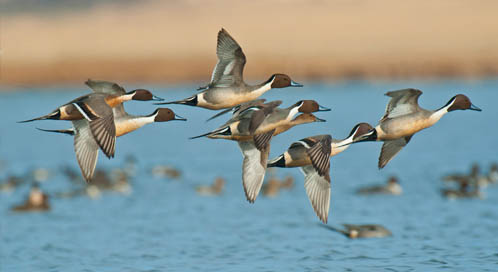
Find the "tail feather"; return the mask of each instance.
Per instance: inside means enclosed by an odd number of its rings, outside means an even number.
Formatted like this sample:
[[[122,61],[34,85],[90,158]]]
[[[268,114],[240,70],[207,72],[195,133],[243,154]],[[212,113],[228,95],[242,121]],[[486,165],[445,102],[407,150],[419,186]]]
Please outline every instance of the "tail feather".
[[[284,154],[283,154],[278,157],[272,160],[271,160],[267,163],[267,167],[281,167],[285,168],[285,161]]]
[[[194,96],[182,100],[166,102],[157,103],[153,103],[156,105],[160,105],[175,104],[180,104],[192,106],[197,106],[198,101],[197,96],[198,95],[194,95]]]
[[[73,136],[74,136],[75,132],[74,133],[74,129],[67,129],[57,130],[53,130],[37,128],[37,129],[41,131],[57,133],[66,134]]]
[[[57,110],[49,114],[43,116],[28,120],[20,121],[16,122],[19,123],[23,123],[35,121],[40,120],[53,119],[58,120],[60,116],[60,112],[61,111]]]

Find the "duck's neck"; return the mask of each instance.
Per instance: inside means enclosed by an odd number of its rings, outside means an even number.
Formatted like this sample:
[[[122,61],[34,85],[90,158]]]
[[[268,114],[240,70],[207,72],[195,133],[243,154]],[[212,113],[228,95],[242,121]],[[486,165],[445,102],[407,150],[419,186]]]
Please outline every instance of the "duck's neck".
[[[348,148],[353,141],[353,136],[352,136],[336,142],[332,142],[332,146],[331,155],[332,156],[336,155],[342,152]]]
[[[128,118],[115,122],[116,130],[116,136],[118,137],[126,134],[144,126],[144,125],[155,122],[154,120],[156,116],[153,115],[149,116],[130,116],[130,118]]]
[[[448,113],[449,106],[450,108],[452,104],[449,104],[437,110],[433,111],[433,112],[430,117],[431,120],[433,124],[440,120],[442,117],[443,116]]]
[[[291,121],[299,112],[299,107],[294,106],[290,106],[292,107],[287,108],[288,114],[286,120]]]
[[[268,91],[272,88],[271,86],[274,80],[275,79],[272,79],[258,85],[254,86],[254,88],[251,92],[259,97],[261,95]]]

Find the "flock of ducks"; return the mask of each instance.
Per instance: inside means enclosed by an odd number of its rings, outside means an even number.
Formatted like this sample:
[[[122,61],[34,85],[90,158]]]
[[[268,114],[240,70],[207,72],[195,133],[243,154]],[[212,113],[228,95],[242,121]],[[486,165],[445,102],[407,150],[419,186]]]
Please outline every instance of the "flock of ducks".
[[[326,121],[315,116],[314,112],[330,111],[313,100],[303,100],[285,108],[280,108],[282,101],[267,101],[258,98],[270,89],[292,87],[304,87],[284,74],[274,74],[265,82],[255,85],[247,85],[243,79],[243,71],[246,59],[241,46],[222,28],[217,37],[217,53],[218,61],[213,71],[210,83],[200,88],[199,93],[181,100],[156,104],[180,104],[214,110],[223,110],[210,120],[232,111],[232,117],[221,126],[209,132],[192,138],[222,139],[236,141],[240,148],[243,156],[242,171],[242,182],[247,200],[254,203],[262,187],[267,168],[276,167],[290,168],[300,167],[305,176],[304,187],[313,208],[320,220],[326,223],[328,219],[330,200],[330,158],[346,150],[350,144],[369,141],[383,141],[378,163],[379,169],[385,167],[409,142],[414,134],[433,125],[449,112],[457,110],[481,110],[472,104],[469,98],[462,94],[455,95],[441,108],[434,110],[423,109],[417,104],[422,91],[415,89],[403,89],[386,93],[390,98],[384,115],[375,127],[363,122],[353,127],[349,136],[341,140],[335,139],[329,134],[309,136],[292,143],[287,150],[275,158],[268,159],[271,141],[273,137],[285,132],[295,126],[308,123]],[[122,87],[115,83],[104,81],[89,80],[85,83],[93,92],[75,99],[63,105],[46,115],[23,122],[48,119],[55,120],[70,120],[74,127],[66,130],[42,130],[51,132],[64,133],[74,136],[74,148],[81,172],[86,181],[91,183],[94,175],[99,149],[109,158],[114,157],[116,137],[129,133],[149,123],[176,120],[186,120],[167,108],[159,108],[149,115],[139,116],[127,114],[122,103],[132,100],[145,101],[163,100],[144,89],[139,89],[128,92]]]

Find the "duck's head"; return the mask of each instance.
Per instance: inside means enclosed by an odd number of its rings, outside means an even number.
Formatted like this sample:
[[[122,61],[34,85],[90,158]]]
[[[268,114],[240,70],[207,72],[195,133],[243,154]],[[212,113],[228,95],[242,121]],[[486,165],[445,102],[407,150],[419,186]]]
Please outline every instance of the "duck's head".
[[[145,89],[137,89],[132,91],[128,94],[132,95],[132,100],[143,101],[161,101],[165,100],[152,94],[149,90]]]
[[[164,122],[174,120],[186,121],[187,119],[177,115],[170,109],[168,108],[157,108],[155,112],[150,115],[154,117],[154,122]]]
[[[307,113],[317,112],[322,111],[329,111],[332,109],[324,107],[320,105],[314,100],[300,100],[291,107],[299,109],[298,110],[298,112]]]
[[[271,88],[276,88],[295,87],[303,87],[303,85],[293,81],[288,75],[284,74],[273,74],[267,82],[271,82]]]
[[[349,238],[354,239],[358,238],[359,234],[359,232],[357,230],[353,229],[354,230],[350,230],[349,233]]]
[[[395,176],[391,176],[388,181],[388,184],[398,184],[399,182],[397,177]]]
[[[372,130],[373,128],[370,124],[366,123],[360,123],[356,125],[355,125],[351,131],[348,137],[349,138],[350,138],[352,137],[352,141],[353,143],[358,141],[363,135],[368,134],[368,132]]]
[[[448,112],[456,110],[468,110],[481,111],[481,109],[472,104],[469,98],[466,96],[462,94],[458,94],[449,100],[445,107],[449,106],[447,109]]]
[[[377,139],[377,132],[375,128],[371,128],[371,125],[369,130],[365,129],[361,132],[363,133],[357,133],[357,135],[355,135],[355,138],[352,143],[362,142],[367,141],[376,141]],[[367,128],[366,126],[363,128]]]

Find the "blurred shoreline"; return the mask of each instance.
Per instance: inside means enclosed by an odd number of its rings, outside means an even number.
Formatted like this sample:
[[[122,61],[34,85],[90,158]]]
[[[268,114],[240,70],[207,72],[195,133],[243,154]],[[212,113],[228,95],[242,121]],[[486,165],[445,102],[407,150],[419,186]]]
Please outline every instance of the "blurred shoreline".
[[[244,75],[247,82],[262,82],[275,73],[286,73],[297,81],[356,79],[462,78],[481,78],[498,76],[498,31],[495,12],[498,8],[498,2],[489,0],[475,1],[466,0],[458,1],[446,0],[416,3],[392,0],[378,1],[370,0],[352,1],[346,0],[314,1],[294,0],[243,1],[236,0],[208,1],[195,0],[179,1],[96,1],[90,0],[68,1],[3,0],[5,9],[0,12],[0,82],[1,86],[80,84],[88,78],[104,79],[121,82],[207,83],[216,64],[216,34],[223,26],[238,41],[247,57]]]

